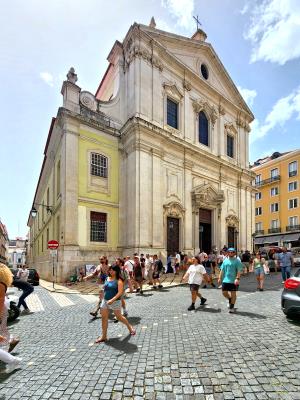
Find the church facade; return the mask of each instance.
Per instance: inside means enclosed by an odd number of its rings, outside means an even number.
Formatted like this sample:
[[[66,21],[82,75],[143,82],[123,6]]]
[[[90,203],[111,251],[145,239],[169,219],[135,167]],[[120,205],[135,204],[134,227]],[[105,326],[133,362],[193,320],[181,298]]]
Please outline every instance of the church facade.
[[[122,43],[116,41],[108,57],[109,65],[95,95],[78,87],[76,73],[71,69],[62,87],[63,105],[52,123],[45,151],[45,159],[33,204],[40,215],[45,205],[51,206],[47,215],[37,221],[29,217],[31,259],[44,277],[50,277],[49,256],[45,249],[41,255],[41,240],[57,238],[60,242],[57,280],[63,280],[78,266],[97,262],[98,255],[105,254],[110,257],[138,253],[159,254],[162,258],[179,250],[188,254],[222,248],[224,244],[242,249],[251,249],[254,219],[253,210],[253,174],[249,168],[248,149],[250,124],[254,117],[210,44],[206,42],[206,33],[198,29],[191,39],[156,29],[155,22],[152,18],[150,25],[133,24]]]

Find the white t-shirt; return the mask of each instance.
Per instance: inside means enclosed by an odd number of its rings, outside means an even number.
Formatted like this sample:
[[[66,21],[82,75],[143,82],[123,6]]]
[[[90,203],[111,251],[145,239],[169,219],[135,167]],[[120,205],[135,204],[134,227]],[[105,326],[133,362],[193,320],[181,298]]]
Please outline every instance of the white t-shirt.
[[[129,260],[127,261],[126,261],[124,265],[125,269],[127,269],[128,272],[133,272],[134,261],[130,260]]]
[[[203,274],[206,274],[206,271],[203,265],[199,264],[196,265],[192,264],[188,269],[188,271],[187,271],[189,275],[188,282],[190,284],[195,284],[200,285],[202,282],[203,278]]]
[[[178,252],[175,257],[176,263],[180,263],[181,260],[180,255]]]

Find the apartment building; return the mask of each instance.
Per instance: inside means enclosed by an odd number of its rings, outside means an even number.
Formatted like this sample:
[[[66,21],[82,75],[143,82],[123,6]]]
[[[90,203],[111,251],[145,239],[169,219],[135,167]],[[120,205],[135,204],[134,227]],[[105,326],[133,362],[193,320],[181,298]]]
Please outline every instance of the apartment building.
[[[300,246],[300,212],[299,199],[300,195],[299,180],[300,149],[283,153],[275,152],[271,156],[256,161],[252,169],[256,175],[254,185],[257,191],[255,195],[255,232],[253,233],[254,243],[256,247],[261,247],[265,245],[274,245],[291,247]]]

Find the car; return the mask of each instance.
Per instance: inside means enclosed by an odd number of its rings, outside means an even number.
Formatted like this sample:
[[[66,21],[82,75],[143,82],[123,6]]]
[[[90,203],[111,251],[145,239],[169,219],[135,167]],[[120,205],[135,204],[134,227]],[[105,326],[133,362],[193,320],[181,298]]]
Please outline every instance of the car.
[[[294,264],[295,267],[300,267],[300,247],[294,247],[296,248],[291,248],[292,254],[293,254]]]
[[[29,268],[29,274],[28,279],[27,281],[34,286],[38,286],[39,284],[39,275],[36,269],[32,268]]]
[[[299,317],[300,315],[300,268],[295,272],[294,276],[286,280],[284,284],[284,287],[281,298],[281,304],[282,310],[285,315],[290,318]]]

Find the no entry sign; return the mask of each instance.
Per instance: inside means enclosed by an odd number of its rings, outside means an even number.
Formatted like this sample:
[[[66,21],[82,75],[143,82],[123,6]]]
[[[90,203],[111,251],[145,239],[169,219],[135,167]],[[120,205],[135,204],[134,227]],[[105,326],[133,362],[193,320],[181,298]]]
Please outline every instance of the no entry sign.
[[[56,250],[59,246],[59,242],[55,240],[50,240],[48,243],[48,249],[52,250]]]

